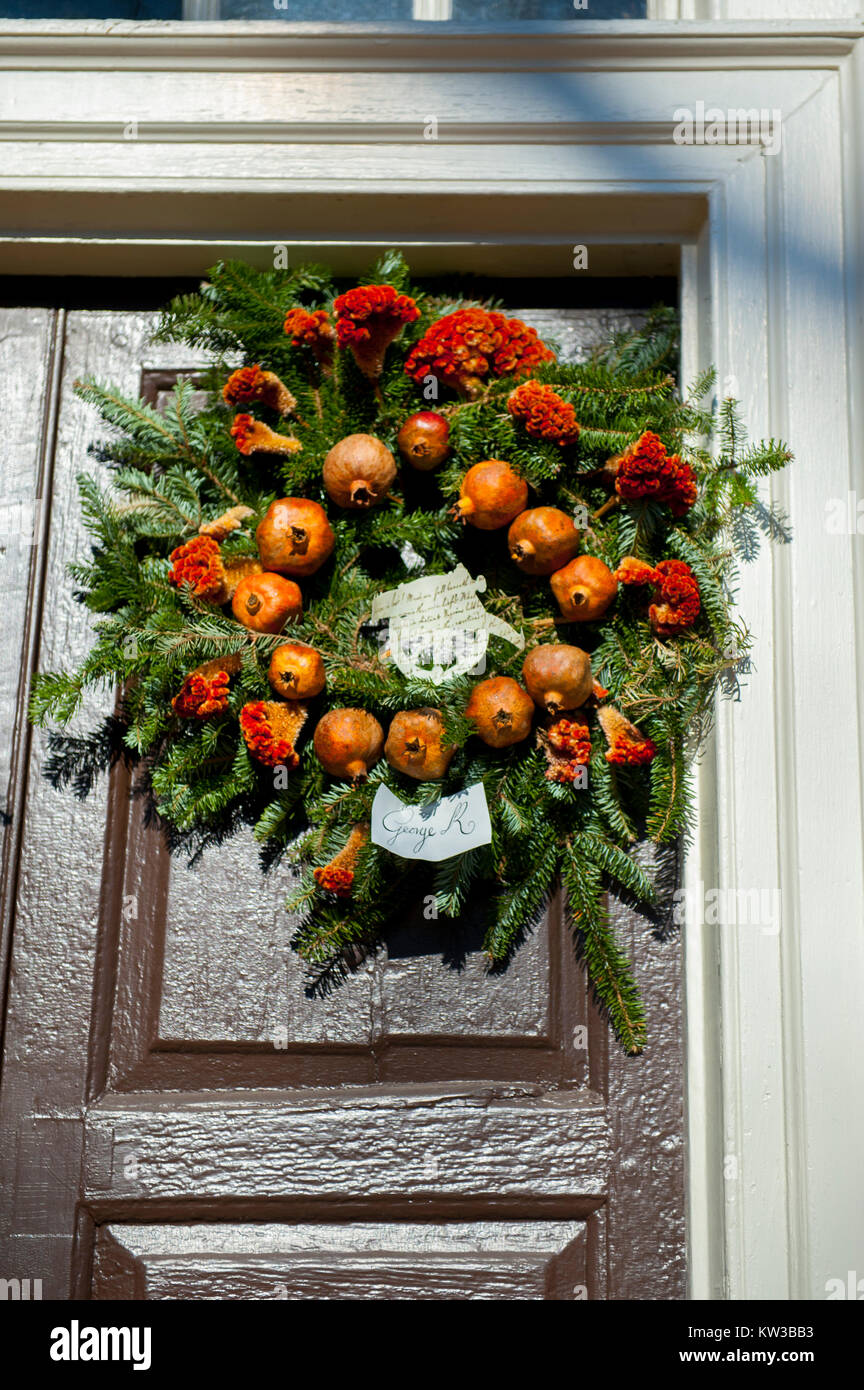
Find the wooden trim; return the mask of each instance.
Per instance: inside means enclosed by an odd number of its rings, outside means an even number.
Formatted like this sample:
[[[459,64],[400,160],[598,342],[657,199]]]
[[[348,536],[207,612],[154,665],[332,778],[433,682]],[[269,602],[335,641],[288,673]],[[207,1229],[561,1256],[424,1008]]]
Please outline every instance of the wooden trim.
[[[5,561],[16,569],[5,577],[7,601],[20,589],[23,628],[16,632],[14,622],[9,625],[7,660],[18,660],[18,677],[13,708],[2,710],[4,732],[8,735],[11,747],[8,784],[4,789],[2,859],[0,863],[0,1072],[3,1066],[9,968],[26,809],[29,768],[33,729],[27,718],[33,675],[37,668],[48,563],[48,541],[66,317],[64,309],[46,312],[45,376],[46,384],[32,475],[33,495],[28,497],[27,478],[3,476],[3,503],[8,506],[12,498],[25,505],[35,498],[32,546],[13,545],[10,537]],[[16,422],[22,436],[26,435],[27,421]]]
[[[762,68],[793,66],[796,59],[808,67],[817,59],[835,60],[849,53],[862,32],[857,22],[790,19],[681,24],[676,21],[594,21],[478,26],[449,25],[433,29],[402,24],[329,24],[274,22],[214,22],[1,20],[0,25],[0,65],[11,68],[29,66],[60,69],[177,71],[182,66],[202,71],[279,70],[287,63],[305,69],[341,67],[348,71],[429,70],[458,71],[557,69],[598,65],[638,70],[658,63],[712,67],[718,61]]]
[[[826,1280],[855,1267],[864,1237],[859,1190],[864,1121],[851,1102],[862,1088],[858,1019],[864,984],[864,943],[861,936],[862,709],[864,569],[858,537],[829,537],[823,527],[825,499],[863,489],[860,405],[850,384],[862,378],[862,331],[859,319],[864,212],[861,150],[862,26],[789,21],[775,24],[603,24],[473,33],[380,27],[2,24],[0,62],[14,98],[36,69],[91,74],[103,93],[116,72],[145,100],[160,73],[189,74],[203,91],[223,91],[228,73],[255,101],[276,76],[388,72],[388,89],[409,101],[422,71],[463,77],[466,92],[481,90],[477,75],[500,74],[502,102],[526,74],[576,73],[583,95],[593,75],[621,101],[605,110],[609,139],[569,145],[551,141],[548,116],[507,144],[488,143],[489,115],[478,102],[467,121],[478,138],[420,155],[402,143],[334,144],[331,124],[313,125],[314,141],[270,150],[241,139],[194,166],[194,143],[170,176],[158,163],[185,146],[169,138],[129,159],[129,145],[59,139],[36,146],[19,124],[1,190],[15,243],[4,254],[51,245],[69,274],[93,255],[77,219],[88,208],[98,240],[145,244],[167,274],[193,249],[244,243],[213,220],[216,207],[244,207],[249,242],[263,248],[298,216],[308,219],[297,241],[305,246],[350,225],[356,235],[335,243],[361,264],[369,247],[388,237],[397,200],[415,210],[416,223],[398,225],[404,244],[430,243],[454,266],[464,245],[529,246],[547,219],[534,217],[533,234],[517,226],[526,191],[552,208],[596,214],[598,241],[621,228],[621,198],[633,223],[654,202],[695,199],[706,215],[694,227],[670,216],[670,240],[683,242],[685,358],[737,376],[752,433],[789,433],[798,459],[769,495],[792,506],[798,532],[795,546],[745,570],[740,601],[758,636],[756,669],[740,705],[721,709],[715,744],[699,768],[701,827],[687,866],[690,886],[783,888],[783,926],[776,940],[744,927],[692,926],[687,935],[691,1296],[823,1298]],[[723,107],[782,105],[783,147],[775,157],[724,146],[671,147],[657,143],[657,125],[670,99],[669,73]],[[381,201],[379,226],[352,220],[365,199]],[[393,129],[392,113],[376,120],[365,110],[360,125]],[[514,220],[501,226],[493,196],[502,195]],[[110,105],[95,123],[117,118]],[[567,237],[550,234],[562,253]]]

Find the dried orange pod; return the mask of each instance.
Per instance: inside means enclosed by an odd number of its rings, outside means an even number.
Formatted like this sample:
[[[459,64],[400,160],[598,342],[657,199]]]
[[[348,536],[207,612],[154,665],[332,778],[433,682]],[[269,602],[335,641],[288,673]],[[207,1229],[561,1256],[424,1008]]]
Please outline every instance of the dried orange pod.
[[[317,886],[342,898],[351,896],[355,876],[354,872],[358,857],[364,845],[368,842],[370,830],[368,823],[362,822],[353,827],[345,845],[326,865],[314,869],[313,876]]]
[[[294,768],[300,763],[295,748],[297,739],[308,716],[308,708],[298,701],[290,704],[274,701],[253,701],[244,705],[240,713],[240,726],[242,735],[251,755],[258,761],[267,766],[283,766]]]

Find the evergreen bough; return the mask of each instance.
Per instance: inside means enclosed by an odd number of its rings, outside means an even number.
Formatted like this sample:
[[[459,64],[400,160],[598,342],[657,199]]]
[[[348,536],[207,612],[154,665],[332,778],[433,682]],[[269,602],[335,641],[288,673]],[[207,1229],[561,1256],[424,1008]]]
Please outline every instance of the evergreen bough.
[[[207,350],[214,362],[204,381],[179,381],[163,412],[89,379],[76,387],[113,431],[94,451],[113,474],[108,491],[85,474],[78,479],[92,553],[69,567],[81,599],[95,615],[96,642],[78,670],[38,675],[30,708],[34,722],[65,724],[75,715],[86,687],[100,684],[123,692],[116,711],[90,736],[52,734],[49,776],[84,796],[101,770],[120,759],[132,766],[173,847],[195,855],[243,825],[253,825],[265,867],[284,859],[301,867],[301,880],[287,906],[300,914],[294,945],[319,979],[328,979],[370,950],[407,902],[434,893],[437,914],[456,918],[484,879],[488,920],[484,944],[491,969],[502,967],[559,882],[563,884],[577,949],[623,1046],[632,1053],[643,1048],[646,1021],[627,961],[611,929],[606,903],[610,887],[648,907],[655,890],[629,851],[644,836],[664,844],[686,838],[690,821],[689,768],[709,726],[718,691],[735,696],[751,639],[733,604],[737,559],[752,560],[761,538],[787,539],[786,521],[760,499],[759,481],[791,458],[776,441],[749,444],[734,400],[711,404],[715,376],[707,372],[682,396],[675,379],[677,336],[673,311],[653,310],[642,330],[621,335],[583,365],[547,364],[531,373],[573,405],[582,428],[576,454],[530,437],[505,409],[514,378],[493,380],[479,400],[431,399],[402,370],[407,352],[436,318],[463,305],[424,294],[398,255],[388,254],[368,279],[412,295],[422,314],[389,350],[379,391],[370,386],[347,351],[338,351],[332,376],[282,332],[287,309],[330,309],[337,287],[324,266],[264,273],[238,261],[217,265],[198,293],[176,299],[165,311],[156,337]],[[306,728],[330,707],[361,706],[385,724],[397,709],[436,706],[458,751],[442,783],[415,783],[380,761],[362,785],[334,782],[304,742],[299,768],[280,778],[251,758],[237,725],[243,703],[274,696],[265,673],[279,637],[250,633],[229,614],[168,583],[169,553],[230,506],[245,503],[254,515],[221,546],[225,556],[257,554],[253,532],[272,500],[283,495],[313,498],[326,506],[337,537],[335,555],[304,587],[304,614],[289,636],[315,646],[326,660],[327,685]],[[533,738],[499,752],[474,738],[462,712],[473,681],[462,676],[437,687],[382,663],[377,634],[367,626],[372,596],[424,573],[444,573],[460,562],[489,581],[483,604],[524,634],[528,648],[540,641],[566,641],[590,651],[595,676],[659,751],[649,767],[610,767],[596,726],[587,788],[547,781],[544,759]],[[590,516],[581,547],[615,568],[623,557],[683,559],[698,581],[702,608],[696,624],[670,641],[656,638],[635,596],[623,589],[611,612],[593,624],[563,624],[547,581],[527,578],[509,560],[504,533],[463,528],[448,514],[466,468],[483,458],[505,458],[531,485],[530,507],[543,504]],[[423,804],[479,781],[485,788],[492,824],[492,843],[429,868],[366,843],[356,868],[353,895],[344,901],[318,891],[311,873],[342,848],[353,825],[369,819],[372,799],[382,781],[407,803]],[[369,513],[339,512],[322,488],[322,461],[333,443],[352,432],[373,433],[394,452],[397,431],[409,413],[435,408],[450,418],[452,457],[434,476],[404,469],[392,497]],[[254,362],[277,374],[296,397],[302,451],[287,457],[241,456],[228,433],[233,413],[220,391],[231,370]],[[650,500],[607,506],[609,489],[596,469],[649,428],[690,464],[698,481],[698,500],[682,518]],[[234,652],[243,658],[225,715],[202,723],[175,717],[170,701],[194,666]],[[520,678],[523,653],[492,637],[486,672]],[[284,422],[259,405],[254,413],[277,430]],[[426,569],[405,568],[412,551]],[[210,393],[204,410],[195,399],[202,387]]]

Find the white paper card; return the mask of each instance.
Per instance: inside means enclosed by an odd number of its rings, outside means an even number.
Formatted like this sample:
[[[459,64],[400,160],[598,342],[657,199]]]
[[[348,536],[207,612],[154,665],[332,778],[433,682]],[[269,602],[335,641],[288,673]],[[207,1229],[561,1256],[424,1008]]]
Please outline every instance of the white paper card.
[[[405,676],[425,678],[436,684],[458,675],[482,672],[489,634],[499,636],[521,650],[525,644],[520,634],[500,618],[487,612],[476,595],[486,589],[486,577],[473,578],[463,565],[446,574],[425,576],[373,597],[371,622],[388,622],[387,640],[382,650],[382,658],[393,662]]]
[[[386,786],[380,784],[373,801],[371,816],[371,839],[373,843],[403,858],[439,862],[491,841],[491,825],[484,787],[479,783],[427,806],[407,805]]]

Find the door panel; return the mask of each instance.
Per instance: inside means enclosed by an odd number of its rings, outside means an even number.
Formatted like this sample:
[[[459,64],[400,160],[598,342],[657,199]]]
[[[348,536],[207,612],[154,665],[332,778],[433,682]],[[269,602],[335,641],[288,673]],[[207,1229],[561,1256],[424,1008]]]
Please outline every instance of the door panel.
[[[615,901],[612,914],[633,955],[648,1007],[650,1047],[640,1059],[622,1057],[591,1001],[557,900],[529,930],[508,971],[487,975],[474,922],[439,927],[410,904],[382,950],[330,993],[312,993],[290,944],[293,925],[282,909],[291,871],[260,872],[250,835],[206,851],[194,866],[168,854],[120,767],[82,799],[54,789],[44,779],[46,736],[28,733],[22,717],[24,683],[6,673],[2,694],[12,750],[4,885],[14,924],[2,1094],[3,1265],[9,1277],[42,1278],[45,1297],[152,1298],[679,1298],[684,1291],[680,958],[678,941]],[[13,404],[29,461],[11,482],[25,492],[53,474],[47,544],[15,565],[11,593],[27,595],[43,669],[74,661],[88,643],[87,611],[74,601],[64,567],[86,547],[73,476],[98,467],[85,450],[99,428],[93,412],[72,395],[72,382],[88,373],[158,401],[178,371],[195,370],[187,350],[150,346],[148,313],[2,311],[27,371]],[[607,333],[615,313],[522,313],[576,354]],[[13,664],[28,670],[26,622],[20,615],[7,634]],[[83,734],[103,718],[110,693],[90,696],[74,729]]]
[[[364,1223],[321,1225],[245,1225],[142,1226],[106,1225],[99,1228],[94,1265],[94,1297],[101,1299],[136,1298],[163,1299],[508,1299],[531,1300],[584,1298],[586,1287],[586,1238],[584,1222],[486,1222],[446,1224]]]

